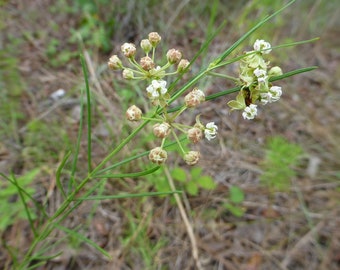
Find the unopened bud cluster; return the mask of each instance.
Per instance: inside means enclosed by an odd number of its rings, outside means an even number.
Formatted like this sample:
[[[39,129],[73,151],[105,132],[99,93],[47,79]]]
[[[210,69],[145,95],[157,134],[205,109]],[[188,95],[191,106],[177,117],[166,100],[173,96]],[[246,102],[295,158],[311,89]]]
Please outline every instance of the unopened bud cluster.
[[[121,47],[121,52],[127,59],[129,66],[124,66],[118,55],[114,55],[109,59],[108,64],[109,68],[113,70],[122,70],[123,78],[129,80],[147,80],[149,85],[146,87],[147,97],[151,100],[152,104],[157,106],[159,105],[164,106],[169,98],[168,89],[163,85],[167,83],[164,77],[172,75],[181,74],[187,71],[190,64],[188,60],[182,58],[182,53],[176,49],[170,49],[166,54],[167,63],[161,64],[157,63],[155,56],[156,47],[161,43],[162,37],[156,32],[150,32],[147,39],[142,39],[140,43],[140,47],[144,55],[138,60],[137,56],[138,52],[136,45],[132,43],[124,43]],[[175,70],[173,70],[176,65]]]
[[[162,139],[162,146],[166,139],[176,130],[185,134],[187,138],[191,143],[196,144],[204,138],[211,140],[216,138],[218,129],[217,125],[213,122],[208,123],[204,126],[200,121],[198,115],[196,118],[196,123],[192,126],[188,126],[174,122],[173,118],[169,117],[165,122],[155,124],[153,127],[153,132],[156,137]],[[182,112],[189,108],[199,105],[204,99],[204,95],[202,91],[198,89],[194,89],[185,96],[185,104],[181,111]],[[177,135],[174,135],[176,139],[179,146],[183,153],[183,160],[189,165],[194,165],[199,161],[200,157],[200,152],[191,150],[187,152],[183,149],[180,143],[177,139]],[[149,155],[150,160],[156,164],[160,164],[160,159],[154,155]],[[189,100],[194,100],[196,104],[188,105],[188,97],[194,97]],[[153,151],[159,152],[160,148],[165,151],[162,147],[156,147]],[[179,114],[177,112],[176,118]]]
[[[282,71],[281,68],[276,66],[269,69],[269,61],[264,60],[264,56],[271,52],[271,44],[263,40],[256,40],[254,44],[254,50],[246,53],[244,58],[240,61],[240,72],[238,82],[242,87],[242,88],[235,100],[228,102],[228,105],[234,110],[243,110],[242,115],[244,119],[254,119],[257,114],[257,102],[259,102],[263,105],[277,101],[281,96],[282,92],[281,87],[272,85],[269,80],[272,77],[282,75]]]

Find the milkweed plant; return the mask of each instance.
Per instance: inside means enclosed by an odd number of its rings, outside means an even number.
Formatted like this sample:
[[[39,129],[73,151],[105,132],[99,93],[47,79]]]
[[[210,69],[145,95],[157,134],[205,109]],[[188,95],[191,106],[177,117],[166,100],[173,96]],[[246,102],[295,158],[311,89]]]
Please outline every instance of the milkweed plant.
[[[188,165],[194,165],[198,162],[201,155],[199,151],[185,151],[176,133],[183,133],[191,143],[195,144],[204,139],[211,140],[216,138],[218,131],[218,127],[214,122],[202,123],[200,119],[200,114],[196,116],[196,122],[191,124],[176,122],[180,115],[206,101],[204,90],[195,87],[182,97],[183,105],[170,113],[168,110],[172,101],[171,96],[175,90],[167,87],[169,77],[181,75],[189,70],[190,61],[182,57],[182,53],[174,48],[167,51],[165,63],[161,64],[155,58],[155,52],[162,39],[158,32],[150,32],[147,38],[140,41],[140,48],[145,55],[137,62],[136,57],[137,49],[135,44],[125,42],[121,47],[121,51],[130,66],[124,66],[121,59],[117,55],[113,55],[108,62],[109,68],[113,70],[122,70],[123,79],[132,80],[147,81],[148,85],[145,90],[145,96],[155,108],[155,112],[152,118],[144,117],[141,109],[133,105],[126,110],[126,118],[130,121],[137,121],[148,120],[155,123],[153,127],[153,134],[160,139],[160,145],[150,150],[149,157],[151,162],[160,165],[167,161],[168,154],[164,147],[166,140],[172,136],[181,150],[183,159]],[[279,100],[282,94],[282,90],[280,86],[273,85],[270,81],[273,77],[281,76],[283,72],[279,66],[270,67],[270,62],[266,60],[266,56],[271,52],[271,43],[258,38],[253,45],[254,50],[245,53],[240,60],[238,78],[227,77],[233,80],[240,89],[236,99],[228,102],[231,110],[243,110],[242,115],[244,119],[250,120],[256,117],[258,103],[265,105]],[[207,71],[214,70],[213,66],[210,66]],[[222,75],[214,73],[215,76]],[[175,71],[170,71],[174,67]],[[208,71],[206,75],[211,75]]]
[[[279,101],[282,94],[287,92],[280,85],[279,80],[301,73],[311,71],[317,67],[301,68],[284,73],[277,63],[271,63],[267,57],[280,48],[295,46],[317,40],[313,39],[272,46],[274,45],[258,36],[254,44],[247,43],[247,39],[259,28],[295,1],[291,1],[285,6],[271,15],[264,18],[208,64],[200,68],[196,74],[190,71],[197,58],[209,49],[209,45],[225,24],[224,22],[203,44],[193,59],[185,59],[184,53],[175,48],[170,49],[162,57],[158,51],[164,42],[158,32],[152,32],[138,44],[126,43],[121,44],[121,51],[108,58],[108,68],[113,71],[113,76],[118,76],[117,71],[121,72],[123,78],[129,81],[138,81],[146,99],[151,105],[149,111],[144,111],[135,104],[130,104],[125,115],[126,121],[136,122],[137,126],[93,168],[92,155],[91,104],[91,94],[85,61],[82,55],[81,59],[85,82],[85,88],[81,96],[81,114],[87,109],[87,176],[83,179],[77,179],[78,156],[84,122],[80,120],[79,134],[71,164],[70,179],[63,180],[62,173],[71,156],[71,152],[67,153],[59,165],[56,175],[56,183],[63,199],[56,211],[52,215],[20,186],[13,175],[9,176],[1,175],[16,187],[24,205],[28,208],[28,200],[33,201],[35,206],[42,214],[34,219],[27,209],[27,216],[33,236],[32,243],[23,257],[17,258],[15,268],[20,269],[30,269],[54,256],[43,255],[52,251],[48,236],[56,229],[72,235],[93,246],[103,254],[110,258],[110,254],[89,239],[74,230],[64,227],[62,222],[85,200],[117,199],[131,197],[161,195],[160,192],[137,194],[102,195],[98,196],[93,195],[104,180],[127,177],[137,177],[151,174],[162,167],[169,182],[172,191],[161,193],[174,195],[192,243],[194,259],[199,267],[195,237],[178,195],[181,191],[177,190],[167,169],[169,147],[175,145],[180,149],[179,153],[186,164],[194,166],[198,163],[202,154],[193,145],[216,139],[220,129],[215,122],[205,122],[201,120],[201,114],[197,114],[193,123],[184,123],[181,116],[194,108],[198,112],[202,103],[208,103],[217,98],[224,98],[225,103],[233,113],[240,113],[245,121],[252,121],[258,114],[258,108]],[[109,164],[121,149],[131,141],[146,125],[151,125],[157,144],[153,149],[145,149],[145,152]],[[198,81],[208,76],[232,80],[236,85],[232,88],[207,95],[206,90],[198,87]],[[147,155],[151,165],[141,172],[111,173],[122,165]],[[235,77],[225,73],[225,67],[236,62],[238,66],[238,73]],[[234,58],[230,57],[231,53],[235,54],[235,49],[240,48],[242,52]],[[238,93],[233,101],[225,97],[232,93]],[[189,142],[189,151],[187,145],[183,146],[183,142]],[[94,178],[99,181],[91,182]],[[249,46],[251,50],[245,51]]]

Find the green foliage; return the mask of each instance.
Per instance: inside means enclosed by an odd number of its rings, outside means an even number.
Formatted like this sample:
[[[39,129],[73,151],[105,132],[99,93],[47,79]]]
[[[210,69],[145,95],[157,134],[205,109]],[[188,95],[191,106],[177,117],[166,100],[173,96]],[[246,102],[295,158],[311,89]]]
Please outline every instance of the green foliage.
[[[54,230],[58,229],[67,233],[74,248],[78,247],[80,241],[91,245],[105,256],[110,257],[107,253],[84,235],[76,231],[82,227],[77,227],[70,229],[62,226],[63,221],[71,216],[84,199],[100,200],[109,198],[91,196],[98,190],[100,183],[97,179],[104,178],[115,178],[114,174],[109,176],[101,174],[108,168],[121,169],[121,158],[120,153],[122,149],[127,149],[127,145],[144,134],[142,132],[152,119],[145,119],[126,135],[122,135],[121,140],[114,141],[114,146],[108,148],[104,157],[100,160],[94,153],[92,143],[96,141],[92,133],[92,101],[88,75],[83,55],[81,60],[85,82],[85,93],[81,92],[81,113],[82,117],[86,107],[86,126],[81,116],[80,120],[77,139],[72,156],[70,151],[64,158],[57,170],[56,182],[62,198],[55,211],[48,216],[41,205],[44,220],[37,227],[33,226],[34,213],[31,213],[25,200],[25,195],[35,204],[34,199],[19,189],[24,187],[29,191],[28,184],[20,187],[16,183],[22,181],[13,182],[21,199],[25,215],[30,222],[31,228],[33,233],[29,247],[25,248],[25,252],[18,263],[18,269],[29,269],[40,256],[39,265],[48,260],[46,253],[49,243],[54,244],[55,239],[49,237]],[[78,44],[80,38],[85,46],[92,46],[99,50],[106,51],[113,31],[114,21],[111,12],[113,7],[108,0],[100,0],[96,1],[82,0],[75,1],[70,4],[61,0],[57,3],[64,3],[65,7],[61,11],[65,11],[75,15],[76,25],[75,29],[70,29],[71,37],[67,42],[74,44]],[[52,121],[47,124],[42,121],[36,120],[28,123],[23,139],[25,148],[23,153],[25,160],[31,160],[37,168],[41,161],[48,162],[59,153],[60,149],[71,148],[68,138],[58,124]],[[131,250],[142,257],[145,263],[145,268],[150,269],[154,264],[154,257],[165,242],[158,238],[156,243],[148,234],[152,216],[152,211],[145,212],[145,207],[134,206],[133,210],[122,209],[127,217],[129,225],[122,240],[126,250]],[[206,77],[207,72],[219,67],[223,67],[233,62],[224,61],[238,46],[252,35],[262,25],[282,11],[279,10],[271,16],[263,19],[215,59],[212,66],[204,67],[180,87],[176,80],[172,85],[174,91],[168,103],[169,106],[185,94],[188,89],[194,87],[198,81]],[[200,189],[212,190],[217,186],[211,177],[202,174],[202,169],[198,167],[192,167],[189,171],[176,167],[172,172],[172,177],[191,195],[197,195]],[[131,175],[117,174],[116,178],[146,176],[158,191],[173,191],[161,170],[150,165],[141,172],[134,174],[136,169],[131,162]],[[234,186],[230,189],[229,210],[236,215],[242,214],[238,208],[244,197],[243,192]],[[193,62],[205,52],[224,24],[215,32],[210,34],[192,61]],[[70,176],[67,180],[71,183],[65,192],[60,175],[65,172],[67,161],[73,157]],[[64,44],[52,39],[46,51],[49,57],[56,56]],[[227,90],[207,97],[207,101],[228,94]],[[86,155],[82,150],[82,138],[86,134]],[[69,54],[60,54],[60,62],[69,60]],[[126,37],[128,42],[137,33],[133,33]],[[129,194],[121,194],[120,199],[129,197]],[[28,178],[30,183],[36,175],[32,174]],[[84,159],[87,159],[87,168],[84,169]],[[86,175],[81,179],[79,175],[85,171]],[[141,199],[142,206],[146,206],[145,199]],[[139,3],[143,1],[126,1],[130,3]],[[169,152],[180,150],[177,146]],[[160,110],[155,110],[153,115],[158,114]],[[126,158],[129,162],[136,159],[132,158]],[[217,0],[215,6],[216,13],[218,9]],[[134,143],[133,148],[139,149]],[[234,93],[239,90],[231,89]],[[144,153],[138,157],[145,157]],[[145,193],[139,195],[153,195]],[[149,138],[144,141],[146,145]],[[289,77],[285,74],[282,78]],[[212,19],[210,27],[215,19]],[[45,246],[40,245],[43,241]],[[131,11],[133,15],[135,10]]]
[[[145,176],[146,180],[154,187],[156,191],[161,192],[166,192],[170,190],[172,190],[171,189],[167,180],[165,176],[164,178],[164,172],[161,170],[157,170],[152,174]]]
[[[202,175],[202,168],[194,167],[188,172],[180,167],[176,167],[171,171],[171,175],[175,181],[179,182],[187,193],[193,196],[198,195],[199,189],[212,190],[216,187],[216,183],[214,181],[211,177],[206,175]],[[158,192],[167,192],[171,189],[167,180],[164,176],[164,172],[162,170],[158,170],[151,175],[146,176],[146,178]]]
[[[22,93],[23,86],[20,74],[18,68],[18,61],[16,57],[13,53],[16,47],[15,45],[11,45],[0,49],[0,98],[1,102],[0,111],[0,137],[4,136],[9,138],[13,138],[18,140],[17,129],[17,123],[19,119],[23,118],[23,116],[20,107],[20,96]]]
[[[262,163],[263,174],[260,177],[260,179],[263,184],[267,185],[271,188],[278,190],[285,190],[289,188],[290,184],[290,179],[296,175],[295,167],[299,164],[299,160],[303,152],[302,148],[298,145],[290,142],[281,137],[274,137],[270,139],[266,145],[266,153],[265,158]]]
[[[107,0],[100,1],[84,0],[78,0],[74,1],[70,4],[63,0],[57,0],[50,8],[51,13],[62,13],[69,14],[77,19],[75,27],[69,29],[68,38],[64,40],[54,37],[50,39],[46,47],[45,52],[50,64],[55,67],[63,66],[73,59],[77,59],[79,54],[78,49],[75,50],[74,47],[80,44],[92,50],[99,50],[107,54],[111,49],[111,42],[114,30],[115,22],[115,17],[110,15],[114,8],[111,2]],[[48,24],[56,32],[60,30],[58,26],[53,21]]]
[[[244,209],[241,206],[241,204],[244,200],[244,192],[239,187],[235,186],[231,186],[229,189],[229,201],[223,204],[223,206],[235,216],[238,217],[242,217],[244,213]]]
[[[31,195],[35,194],[36,190],[31,185],[33,181],[40,171],[41,170],[37,168],[28,172],[24,175],[16,179],[17,186],[12,182],[0,182],[0,199],[1,203],[0,220],[0,232],[5,230],[9,226],[13,224],[19,220],[27,220],[28,218],[24,203],[18,196],[18,188],[25,190],[25,192]],[[30,217],[34,219],[35,215],[32,208],[27,208],[29,212]]]
[[[172,170],[171,174],[174,179],[175,180],[181,183],[182,183],[184,190],[193,196],[198,195],[199,188],[205,189],[208,190],[212,190],[216,187],[216,183],[214,181],[211,177],[206,175],[202,175],[202,168],[198,167],[193,167],[189,172],[189,176],[188,174],[185,170],[179,167],[177,167]]]
[[[137,217],[136,219],[130,211],[125,212],[128,219],[128,225],[121,240],[123,244],[125,252],[129,252],[129,256],[133,256],[134,259],[130,258],[130,261],[135,261],[136,257],[141,257],[144,263],[144,269],[155,269],[157,255],[160,249],[165,246],[167,241],[163,238],[157,239],[150,239],[149,234],[149,227],[151,222],[152,214],[151,210],[147,215],[145,212],[146,211],[138,210]]]
[[[78,52],[72,52],[66,49],[61,50],[60,48],[62,47],[61,41],[55,38],[52,38],[47,45],[45,52],[49,60],[49,62],[52,66],[56,67],[64,65],[69,62],[72,58],[78,57]]]
[[[24,136],[24,148],[22,154],[27,162],[34,162],[35,166],[41,162],[44,162],[53,158],[58,159],[59,149],[64,149],[70,147],[71,144],[65,130],[60,128],[60,123],[52,121],[48,123],[38,120],[33,120],[27,124],[27,131]]]

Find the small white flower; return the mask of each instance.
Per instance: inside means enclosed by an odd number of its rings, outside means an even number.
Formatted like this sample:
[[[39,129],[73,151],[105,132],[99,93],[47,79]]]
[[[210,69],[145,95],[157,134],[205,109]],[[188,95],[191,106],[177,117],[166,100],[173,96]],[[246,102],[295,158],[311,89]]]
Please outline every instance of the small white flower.
[[[253,73],[255,73],[253,74],[257,77],[262,77],[266,76],[267,73],[266,70],[258,68],[256,68]]]
[[[161,96],[167,93],[167,89],[166,86],[167,82],[163,80],[152,80],[152,83],[146,88],[147,92],[152,96],[150,97],[157,98],[161,95]]]
[[[211,122],[207,123],[207,124],[204,130],[205,139],[206,137],[209,140],[214,139],[216,137],[218,128],[217,125],[214,124],[214,122]]]
[[[258,83],[266,83],[268,77],[267,74],[266,70],[258,68],[256,68],[253,73],[255,73],[253,74],[257,77]]]
[[[266,40],[261,40],[257,39],[254,44],[254,50],[257,51],[261,51],[263,52],[261,53],[266,54],[270,53],[271,49],[270,49],[271,47],[270,43],[265,41]],[[265,50],[263,51],[261,50]]]
[[[251,104],[245,108],[243,113],[242,114],[242,115],[244,119],[248,119],[249,120],[254,119],[257,114],[257,105],[253,104]]]
[[[266,93],[261,93],[260,95],[261,99],[261,103],[264,105],[271,102],[272,98],[272,94],[269,92],[264,92]]]
[[[279,100],[282,94],[282,90],[281,87],[277,86],[272,86],[269,90],[269,91],[271,94],[271,102],[274,102]]]
[[[281,87],[277,86],[272,86],[269,90],[268,92],[262,93],[260,95],[261,99],[261,103],[265,105],[265,104],[275,102],[279,100],[282,94],[282,92]]]

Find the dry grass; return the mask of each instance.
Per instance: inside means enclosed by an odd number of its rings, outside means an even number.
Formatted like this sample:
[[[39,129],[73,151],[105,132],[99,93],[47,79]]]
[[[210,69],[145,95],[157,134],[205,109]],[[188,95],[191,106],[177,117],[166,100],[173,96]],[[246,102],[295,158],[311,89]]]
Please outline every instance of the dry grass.
[[[339,197],[340,113],[337,109],[340,103],[339,28],[333,19],[318,29],[308,26],[308,22],[323,16],[336,17],[336,9],[333,14],[318,13],[319,1],[315,4],[297,5],[301,10],[291,10],[275,35],[277,41],[293,35],[296,40],[318,36],[322,37],[318,43],[287,50],[283,59],[278,58],[273,60],[287,70],[308,65],[319,65],[318,70],[291,78],[279,83],[285,89],[282,101],[266,108],[255,121],[243,121],[238,113],[229,114],[225,98],[215,101],[213,106],[202,107],[204,117],[217,123],[220,131],[218,141],[200,146],[204,154],[199,165],[218,182],[218,188],[211,192],[203,192],[197,197],[183,197],[183,202],[196,238],[200,261],[203,269],[242,269],[246,270],[267,269],[338,269],[340,265],[340,202]],[[96,251],[73,239],[63,242],[59,248],[65,252],[39,269],[147,269],[141,250],[150,253],[152,269],[195,269],[195,262],[192,256],[192,247],[178,208],[169,198],[145,198],[103,201],[96,205],[92,202],[83,203],[64,224],[71,228],[83,223],[82,233],[99,244],[112,255],[113,260],[109,261]],[[21,121],[17,133],[19,137],[24,138],[26,124],[37,118],[47,121],[56,120],[72,141],[76,141],[78,89],[82,79],[81,70],[78,60],[69,61],[66,65],[55,68],[50,66],[44,51],[52,37],[62,40],[61,50],[72,47],[66,42],[70,29],[79,23],[78,19],[63,13],[52,14],[48,9],[54,1],[22,1],[7,2],[4,7],[10,17],[6,22],[6,33],[2,35],[7,43],[10,35],[22,41],[19,47],[20,71],[26,86],[20,99],[25,116]],[[156,16],[158,23],[148,20],[144,11],[139,11],[137,18],[132,11],[114,15],[119,18],[120,27],[112,41],[113,50],[117,51],[121,43],[128,39],[136,41],[155,28],[163,30],[171,45],[181,48],[188,57],[193,56],[192,47],[197,49],[204,36],[207,19],[203,8],[190,9],[186,2],[172,0],[173,4],[150,4],[150,10],[159,10]],[[119,92],[119,84],[112,84],[113,73],[101,71],[110,55],[88,50],[87,62],[91,77],[91,90],[96,93],[98,111],[95,124],[94,163],[100,161],[109,145],[115,145],[126,125],[120,120],[125,102]],[[280,135],[301,146],[306,154],[304,161],[292,183],[291,188],[285,192],[273,192],[259,183],[265,143],[268,137]],[[43,173],[36,182],[38,193],[35,197],[48,205],[48,212],[53,213],[61,202],[55,184],[54,170],[62,157],[61,152],[43,164]],[[13,170],[19,175],[37,165],[31,159],[25,160],[22,153],[25,145],[14,145],[5,137],[4,142],[6,155],[1,164],[5,171]],[[27,248],[31,239],[27,223],[19,221],[2,233],[2,242],[20,247],[19,254]],[[240,218],[233,217],[222,205],[228,195],[228,188],[235,184],[244,190],[246,198],[242,205],[246,214]],[[143,179],[125,179],[118,182],[108,182],[105,188],[107,192],[115,193],[119,191],[136,192],[143,189]],[[242,34],[236,31],[237,27],[230,20],[228,29],[211,45],[213,49],[218,50]],[[65,89],[69,94],[68,102],[53,104],[46,102],[50,94],[60,88]],[[6,250],[0,246],[0,269],[10,265],[11,258]],[[206,86],[212,91],[225,87],[208,82]],[[139,7],[138,1],[125,1],[134,10]],[[58,32],[50,28],[50,20],[60,25]],[[60,231],[50,237],[56,241],[64,236]],[[230,17],[236,19],[241,9],[236,9]],[[148,250],[163,241],[163,245],[159,249]],[[123,155],[128,155],[134,148],[124,149]],[[85,146],[80,158],[86,159]],[[304,12],[306,16],[296,19],[297,15]],[[304,26],[304,31],[296,28],[297,24]],[[141,165],[136,163],[126,170]],[[166,15],[175,8],[172,16]],[[106,119],[106,125],[99,119]]]

